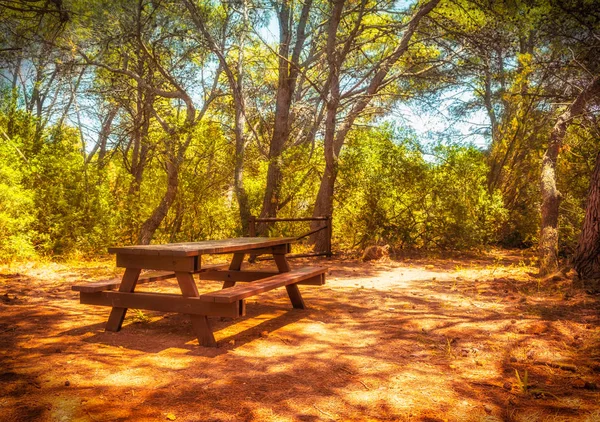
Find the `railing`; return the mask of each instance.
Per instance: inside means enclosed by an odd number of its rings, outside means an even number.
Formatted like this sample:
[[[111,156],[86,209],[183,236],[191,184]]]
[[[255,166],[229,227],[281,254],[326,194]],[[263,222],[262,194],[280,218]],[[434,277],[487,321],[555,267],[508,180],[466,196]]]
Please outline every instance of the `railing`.
[[[249,224],[249,237],[255,237],[257,232],[257,223],[295,222],[300,221],[324,221],[323,225],[297,237],[296,240],[300,240],[318,232],[325,230],[326,232],[326,250],[308,253],[293,254],[287,255],[287,258],[293,258],[317,256],[323,256],[332,257],[332,252],[331,243],[332,233],[331,216],[310,217],[296,218],[275,218],[271,217],[265,218],[259,218],[255,216],[250,216],[248,220]]]

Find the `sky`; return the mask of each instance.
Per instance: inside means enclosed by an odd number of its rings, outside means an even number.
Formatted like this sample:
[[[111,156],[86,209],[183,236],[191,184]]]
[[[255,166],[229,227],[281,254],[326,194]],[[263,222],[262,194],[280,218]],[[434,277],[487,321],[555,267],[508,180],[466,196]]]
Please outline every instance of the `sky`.
[[[451,139],[456,142],[470,143],[481,149],[488,148],[489,140],[480,132],[485,128],[489,128],[490,124],[488,116],[483,109],[458,119],[452,118],[449,110],[453,101],[469,101],[472,97],[472,93],[452,91],[442,95],[435,109],[417,107],[405,102],[400,102],[395,105],[390,115],[385,117],[383,121],[393,123],[394,125],[412,129],[422,144],[428,144],[440,140],[441,135],[448,135],[452,134]],[[259,28],[257,32],[264,41],[271,43],[278,39],[279,26],[277,21],[273,15],[267,26]],[[415,1],[407,0],[398,1],[398,9],[408,8]]]
[[[414,107],[407,103],[397,103],[389,116],[384,119],[397,125],[412,129],[417,136],[421,144],[428,144],[439,140],[445,135],[451,135],[450,139],[457,142],[470,143],[483,150],[488,147],[489,141],[485,136],[480,133],[483,128],[488,128],[490,124],[488,117],[483,109],[457,120],[450,117],[449,107],[448,103],[441,102],[436,110],[429,109],[429,111]]]

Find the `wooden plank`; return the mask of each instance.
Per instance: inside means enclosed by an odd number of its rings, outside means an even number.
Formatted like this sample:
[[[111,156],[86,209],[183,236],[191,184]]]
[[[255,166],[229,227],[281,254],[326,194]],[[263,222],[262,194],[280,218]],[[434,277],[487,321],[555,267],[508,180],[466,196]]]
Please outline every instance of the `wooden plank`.
[[[330,255],[326,252],[312,252],[308,253],[288,254],[286,254],[286,259],[290,259],[307,257],[324,256]],[[273,256],[262,256],[255,259],[258,261],[265,261],[274,260]]]
[[[106,280],[71,286],[71,290],[76,291],[89,293],[107,290],[113,290],[119,287],[122,278],[115,278]],[[145,273],[138,278],[137,285],[144,284],[174,278],[176,277],[175,272],[169,271],[153,271],[155,272]],[[196,272],[202,273],[205,272],[212,272],[219,269],[227,268],[228,264],[212,264],[204,266]],[[205,278],[208,280],[213,280],[212,278]],[[221,278],[215,280],[222,280]]]
[[[294,283],[297,285],[307,285],[320,286],[325,285],[325,273],[322,273],[310,278]]]
[[[185,272],[176,272],[176,275],[179,286],[183,296],[186,297],[197,297],[199,296],[198,292],[197,287],[193,278],[192,274]]]
[[[212,271],[206,271],[200,275],[201,280],[227,281],[236,282],[250,282],[266,278],[280,273],[276,271],[240,271],[218,270],[214,270]]]
[[[71,290],[88,293],[106,290],[113,290],[119,287],[122,278],[114,278],[112,279],[88,283],[85,284],[72,286]],[[165,272],[154,272],[145,274],[139,277],[136,285],[149,283],[168,279],[175,278],[175,273],[173,272],[163,271]]]
[[[280,273],[276,271],[230,271],[211,270],[201,273],[201,280],[227,281],[236,282],[251,282],[273,276]],[[299,281],[297,284],[306,285],[321,285],[325,284],[323,276],[316,276],[306,280]]]
[[[279,271],[280,272],[288,272],[292,269],[291,268],[284,254],[273,254],[273,257]]]
[[[121,282],[121,278],[115,278],[113,279],[105,280],[78,285],[74,285],[70,288],[74,291],[89,293],[97,292],[105,290],[114,290],[119,286]]]
[[[297,284],[290,284],[285,286],[289,297],[292,303],[294,309],[306,309],[306,306],[298,288]]]
[[[235,253],[230,264],[228,272],[232,273],[239,272],[241,268],[245,255],[244,253]],[[229,279],[225,279],[222,287],[223,289],[233,287],[235,284],[235,280]]]
[[[264,292],[272,290],[276,288],[294,284],[300,281],[322,275],[328,270],[323,267],[305,267],[272,276],[265,279],[242,285],[237,286],[219,291],[201,295],[200,299],[210,302],[227,303],[234,302]]]
[[[197,272],[201,273],[209,271],[225,269],[228,268],[229,264],[224,263],[226,264],[214,264],[202,265],[200,269]]]
[[[274,247],[266,248],[260,248],[251,250],[251,254],[253,255],[274,254],[287,254],[291,252],[291,244],[287,244],[283,245],[279,245]]]
[[[113,291],[105,291],[101,292],[89,293],[81,292],[79,301],[83,304],[149,310],[206,316],[218,316],[235,318],[241,316],[241,307],[239,303],[214,303],[203,301],[198,298],[187,298],[180,295],[139,292],[130,293]]]
[[[198,263],[198,257],[155,256],[150,256],[125,253],[117,253],[117,267],[163,270],[174,271],[180,271],[192,273],[197,271],[200,267]]]
[[[239,238],[207,241],[178,243],[159,245],[140,245],[120,247],[112,247],[108,249],[109,253],[148,256],[178,256],[183,257],[198,256],[204,254],[219,254],[241,252],[248,252],[255,249],[268,248],[280,245],[284,245],[296,242],[294,237],[273,238],[265,237],[243,237]]]

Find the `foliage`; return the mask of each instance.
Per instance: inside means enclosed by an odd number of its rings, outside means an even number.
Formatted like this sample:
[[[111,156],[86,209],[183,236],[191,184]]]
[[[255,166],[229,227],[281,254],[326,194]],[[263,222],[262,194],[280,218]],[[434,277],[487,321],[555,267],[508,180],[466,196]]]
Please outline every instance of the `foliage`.
[[[33,243],[41,253],[61,255],[76,250],[100,251],[111,237],[112,229],[110,221],[112,205],[107,191],[101,182],[102,173],[89,173],[84,162],[76,132],[72,129],[55,127],[45,140],[38,154],[31,160],[32,170],[29,179],[32,184],[30,188],[34,191],[34,201],[36,217],[33,227],[36,232]]]
[[[103,252],[111,244],[135,243],[144,229],[155,242],[191,241],[244,235],[242,217],[267,211],[282,217],[306,217],[334,206],[334,249],[351,249],[386,243],[398,248],[469,249],[496,243],[523,247],[536,244],[539,229],[540,163],[556,116],[597,70],[598,19],[593,2],[477,2],[469,0],[441,1],[413,27],[408,23],[426,2],[396,3],[387,0],[363,2],[305,2],[295,3],[186,1],[180,2],[12,2],[14,10],[0,12],[1,39],[0,60],[0,260]],[[559,229],[564,253],[574,249],[581,226],[591,170],[598,147],[597,108],[571,122],[557,170],[562,199]],[[440,136],[426,142],[402,127],[389,124],[388,108],[406,99],[423,100],[425,113],[436,112],[436,101],[449,92],[456,98],[450,116],[463,121],[476,111],[485,111],[490,123],[481,132],[489,142],[484,150]],[[270,229],[269,235],[298,235],[307,229],[301,224],[280,224]],[[392,55],[409,30],[415,30],[404,50]],[[270,26],[284,22],[291,26],[281,32]],[[265,201],[269,187],[275,194]],[[336,24],[332,10],[340,11]]]
[[[0,133],[0,261],[7,261],[15,258],[20,259],[33,257],[34,251],[31,241],[32,231],[31,227],[34,220],[33,192],[23,187],[23,159],[19,151],[18,138],[9,139],[3,126]]]
[[[364,246],[370,243],[386,243],[409,248],[415,247],[457,249],[470,248],[495,242],[500,228],[505,220],[506,213],[497,194],[489,195],[485,187],[487,168],[484,155],[474,147],[466,145],[437,145],[432,148],[432,154],[424,155],[416,146],[415,138],[411,134],[383,129],[355,131],[349,144],[341,159],[340,172],[340,187],[337,198],[338,222],[335,233],[338,242],[346,247]]]

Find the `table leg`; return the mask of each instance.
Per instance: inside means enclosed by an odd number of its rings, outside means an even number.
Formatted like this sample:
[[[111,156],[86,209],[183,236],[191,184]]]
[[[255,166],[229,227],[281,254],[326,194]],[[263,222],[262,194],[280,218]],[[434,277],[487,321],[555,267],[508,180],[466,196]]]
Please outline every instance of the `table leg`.
[[[234,255],[230,265],[229,268],[230,271],[239,271],[241,270],[241,266],[244,259],[245,255],[244,253],[234,253]],[[223,282],[223,289],[227,288],[232,287],[235,285],[235,281],[231,281],[227,280]]]
[[[197,337],[200,345],[214,347],[217,345],[211,328],[207,316],[201,315],[191,315],[191,318],[193,330]],[[198,297],[199,294],[192,274],[187,272],[175,272],[179,286],[184,297]]]
[[[285,256],[285,254],[273,254],[274,260],[280,273],[284,272],[288,272],[292,269],[291,268]]]
[[[286,285],[287,292],[293,307],[299,309],[306,309],[306,306],[299,290],[298,286],[296,284]],[[289,272],[291,269],[289,264],[286,258],[285,254],[278,254],[274,253],[273,256],[279,272]]]
[[[127,268],[123,276],[119,289],[120,292],[125,292],[129,293],[134,292],[141,269]],[[128,308],[113,307],[106,325],[105,331],[109,331],[116,332],[120,330]]]

